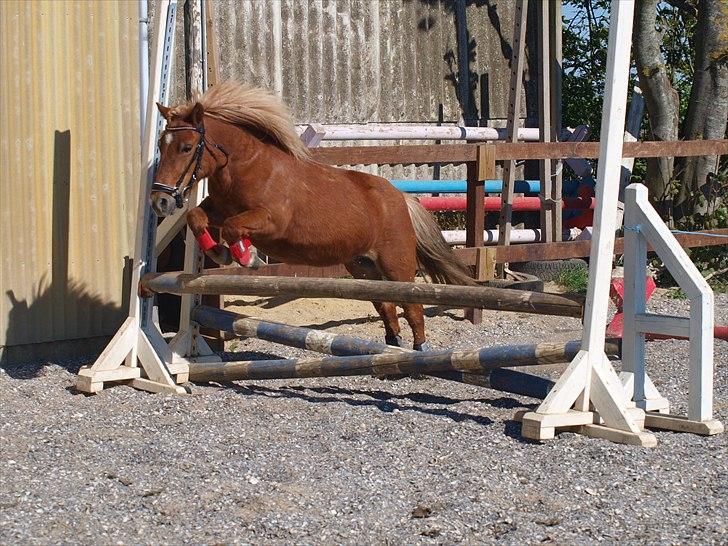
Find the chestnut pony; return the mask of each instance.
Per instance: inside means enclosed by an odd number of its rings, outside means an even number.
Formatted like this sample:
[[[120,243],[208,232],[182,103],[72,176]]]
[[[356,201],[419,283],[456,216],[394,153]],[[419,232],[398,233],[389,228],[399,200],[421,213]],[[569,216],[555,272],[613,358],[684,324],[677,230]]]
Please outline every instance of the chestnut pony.
[[[342,264],[356,278],[413,281],[419,264],[434,282],[453,284],[474,284],[465,267],[458,261],[445,241],[434,219],[414,198],[399,191],[384,178],[360,172],[331,167],[311,160],[307,149],[296,133],[289,110],[278,98],[265,90],[225,81],[190,101],[172,108],[157,105],[168,124],[159,141],[160,159],[151,198],[155,212],[164,217],[179,208],[198,179],[207,178],[209,195],[195,208],[188,211],[187,222],[206,254],[219,264],[230,264],[232,259],[247,265],[241,242],[248,240],[267,255],[281,262],[319,266]],[[387,344],[400,345],[399,326],[395,303],[372,302],[384,322]],[[425,349],[423,307],[419,304],[403,304],[404,315],[412,330],[415,350]],[[221,229],[221,234],[228,247],[216,243],[207,232],[209,226]]]

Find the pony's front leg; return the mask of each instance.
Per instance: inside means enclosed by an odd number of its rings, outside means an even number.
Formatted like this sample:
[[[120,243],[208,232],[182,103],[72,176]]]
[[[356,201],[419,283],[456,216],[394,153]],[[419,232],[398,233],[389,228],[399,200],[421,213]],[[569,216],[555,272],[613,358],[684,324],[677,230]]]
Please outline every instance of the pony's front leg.
[[[269,212],[265,209],[259,208],[249,210],[235,216],[227,218],[223,223],[222,230],[222,237],[227,243],[235,260],[240,264],[249,267],[257,267],[261,263],[253,246],[251,246],[249,241],[252,237],[269,234],[274,227]]]
[[[203,251],[216,263],[220,265],[230,265],[232,262],[232,256],[228,248],[223,245],[216,242],[209,233],[208,229],[211,225],[214,227],[221,227],[223,223],[223,219],[216,211],[209,200],[209,198],[205,198],[198,207],[189,210],[187,214],[187,221],[188,227],[194,235]]]

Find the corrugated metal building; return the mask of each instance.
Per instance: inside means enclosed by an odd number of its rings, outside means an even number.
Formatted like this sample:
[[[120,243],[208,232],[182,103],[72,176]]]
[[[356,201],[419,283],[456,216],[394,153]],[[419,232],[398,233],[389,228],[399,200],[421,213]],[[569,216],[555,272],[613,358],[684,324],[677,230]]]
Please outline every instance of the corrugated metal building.
[[[62,354],[68,341],[112,335],[125,313],[125,260],[133,245],[135,198],[139,170],[138,45],[138,1],[6,0],[0,3],[0,96],[2,103],[0,150],[3,173],[0,207],[4,228],[0,237],[4,258],[0,268],[0,350],[6,360],[35,353]],[[298,122],[341,123],[378,122],[430,123],[468,121],[473,124],[498,124],[507,115],[508,61],[515,3],[509,1],[413,0],[207,0],[217,31],[215,38],[221,77],[235,77],[277,90],[291,106]],[[184,95],[184,51],[180,0],[172,100]],[[382,173],[425,177],[432,173],[426,166]],[[156,0],[149,0],[150,18],[155,19]]]
[[[0,130],[0,161],[2,168],[0,212],[3,226],[0,237],[3,259],[0,265],[0,348],[6,361],[44,349],[58,355],[66,349],[61,341],[112,335],[125,313],[122,304],[124,266],[131,247],[135,222],[133,205],[139,176],[140,148],[138,72],[138,3],[134,1],[110,2],[9,0],[0,2],[0,97],[3,103]],[[28,344],[52,344],[26,350]]]

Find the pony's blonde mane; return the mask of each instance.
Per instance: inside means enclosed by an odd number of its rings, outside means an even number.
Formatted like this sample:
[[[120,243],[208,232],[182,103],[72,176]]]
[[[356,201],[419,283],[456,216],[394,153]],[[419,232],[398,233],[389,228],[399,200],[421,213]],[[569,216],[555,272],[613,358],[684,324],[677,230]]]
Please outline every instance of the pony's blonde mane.
[[[205,114],[236,126],[257,130],[272,139],[281,149],[299,159],[308,159],[311,155],[296,132],[291,113],[287,106],[276,96],[264,89],[233,81],[225,81],[212,87],[202,94],[195,96],[192,100],[173,109],[171,115],[186,116],[198,101],[203,106]]]

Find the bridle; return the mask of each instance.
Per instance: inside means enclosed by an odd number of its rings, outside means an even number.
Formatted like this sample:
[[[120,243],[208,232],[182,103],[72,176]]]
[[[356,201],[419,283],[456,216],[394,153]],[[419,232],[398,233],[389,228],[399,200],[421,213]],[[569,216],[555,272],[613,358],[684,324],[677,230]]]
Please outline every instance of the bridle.
[[[188,193],[194,186],[198,179],[199,172],[201,168],[204,151],[207,145],[204,125],[201,124],[197,127],[189,126],[166,128],[164,132],[173,132],[187,130],[196,132],[200,134],[200,138],[196,146],[195,152],[180,175],[174,186],[172,186],[155,181],[152,185],[151,191],[161,192],[169,195],[174,198],[175,202],[177,208],[183,208],[185,198]],[[186,176],[190,168],[194,163],[194,168],[189,183],[182,187]],[[224,148],[218,144],[214,145],[224,154],[227,160],[228,155]]]

